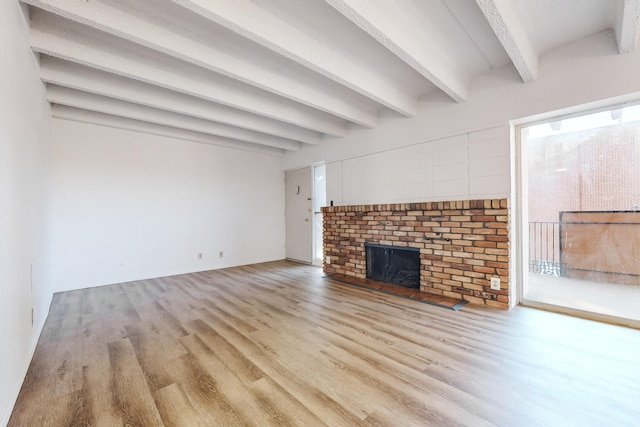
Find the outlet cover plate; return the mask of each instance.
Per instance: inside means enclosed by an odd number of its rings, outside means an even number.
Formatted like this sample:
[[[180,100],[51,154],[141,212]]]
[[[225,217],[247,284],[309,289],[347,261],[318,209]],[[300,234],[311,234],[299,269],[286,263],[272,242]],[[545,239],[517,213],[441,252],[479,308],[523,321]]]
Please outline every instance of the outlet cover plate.
[[[500,290],[501,287],[500,282],[500,278],[498,277],[492,277],[490,281],[490,288],[493,290]]]

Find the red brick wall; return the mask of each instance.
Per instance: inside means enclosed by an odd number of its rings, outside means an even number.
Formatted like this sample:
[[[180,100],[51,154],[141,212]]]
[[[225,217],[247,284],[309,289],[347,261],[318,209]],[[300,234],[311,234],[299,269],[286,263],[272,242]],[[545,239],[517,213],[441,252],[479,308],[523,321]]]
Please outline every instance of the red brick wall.
[[[529,221],[559,221],[559,211],[578,211],[631,210],[634,205],[640,205],[640,174],[638,170],[640,160],[640,126],[634,123],[563,135],[557,135],[528,141],[527,150],[528,163]]]
[[[464,299],[472,303],[489,305],[507,309],[509,305],[509,235],[508,231],[509,211],[506,199],[349,206],[323,207],[324,271],[329,274],[336,273],[361,278],[366,278],[365,242],[402,247],[420,248],[421,271],[420,291]],[[490,277],[500,277],[501,287],[500,291],[490,289]]]

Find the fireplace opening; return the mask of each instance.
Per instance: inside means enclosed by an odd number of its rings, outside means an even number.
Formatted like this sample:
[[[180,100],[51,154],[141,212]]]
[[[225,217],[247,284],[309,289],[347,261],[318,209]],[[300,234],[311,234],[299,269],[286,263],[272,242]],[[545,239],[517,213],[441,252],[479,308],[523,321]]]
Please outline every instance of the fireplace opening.
[[[420,256],[418,248],[414,248],[396,247],[384,245],[370,244],[365,244],[366,260],[366,277],[370,279],[410,288],[420,288]]]

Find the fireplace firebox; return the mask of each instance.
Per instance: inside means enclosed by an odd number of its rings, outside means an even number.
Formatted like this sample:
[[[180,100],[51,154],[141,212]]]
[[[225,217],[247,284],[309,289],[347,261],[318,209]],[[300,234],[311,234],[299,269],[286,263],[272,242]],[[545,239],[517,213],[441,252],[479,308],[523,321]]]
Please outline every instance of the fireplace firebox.
[[[365,244],[366,260],[366,277],[370,279],[384,282],[409,288],[420,288],[420,256],[419,249],[415,248],[401,247],[373,244]]]

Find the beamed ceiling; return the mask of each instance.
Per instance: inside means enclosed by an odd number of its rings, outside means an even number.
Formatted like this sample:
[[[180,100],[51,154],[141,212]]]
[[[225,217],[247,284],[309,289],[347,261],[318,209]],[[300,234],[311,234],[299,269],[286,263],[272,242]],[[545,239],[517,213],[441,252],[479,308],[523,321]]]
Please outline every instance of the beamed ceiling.
[[[465,103],[472,79],[501,67],[512,67],[524,84],[537,78],[539,58],[546,52],[606,30],[614,34],[620,55],[633,51],[639,46],[640,0],[183,0],[21,0],[29,5],[31,48],[40,55],[41,80],[45,82],[54,117],[152,133],[206,143],[277,153],[323,143],[325,136],[342,137],[355,127],[375,128],[383,117],[414,117],[421,100],[437,97],[445,102]]]

